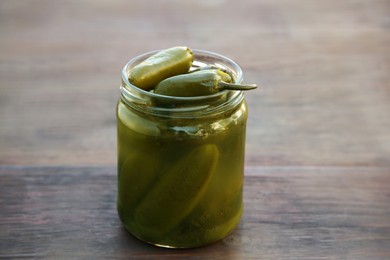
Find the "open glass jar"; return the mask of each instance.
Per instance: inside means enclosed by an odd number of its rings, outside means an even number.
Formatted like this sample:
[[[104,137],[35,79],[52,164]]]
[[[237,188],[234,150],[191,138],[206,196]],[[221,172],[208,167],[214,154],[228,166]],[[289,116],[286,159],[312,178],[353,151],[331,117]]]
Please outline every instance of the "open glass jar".
[[[151,52],[139,56],[128,62],[122,71],[122,85],[120,89],[120,98],[117,105],[118,179],[118,190],[117,205],[119,217],[127,230],[141,240],[161,247],[184,248],[198,247],[212,243],[228,235],[240,221],[243,209],[243,181],[247,108],[242,91],[223,91],[209,96],[187,97],[174,97],[159,95],[139,89],[130,83],[128,79],[129,71],[136,65],[155,53]],[[194,49],[194,66],[213,65],[229,71],[237,84],[243,80],[242,70],[234,61],[218,54]]]

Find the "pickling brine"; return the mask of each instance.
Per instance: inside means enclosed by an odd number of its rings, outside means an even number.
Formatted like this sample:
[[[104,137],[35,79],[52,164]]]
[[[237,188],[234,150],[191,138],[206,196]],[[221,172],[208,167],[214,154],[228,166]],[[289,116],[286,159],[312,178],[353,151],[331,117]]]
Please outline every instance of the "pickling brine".
[[[118,193],[117,204],[119,217],[128,231],[141,240],[158,246],[177,248],[191,248],[210,244],[228,235],[239,223],[243,210],[243,182],[245,151],[245,140],[247,113],[247,108],[242,91],[222,91],[215,94],[199,97],[175,97],[159,95],[136,87],[128,81],[129,71],[152,54],[145,54],[129,62],[122,71],[121,97],[117,105],[118,157]],[[200,64],[224,66],[223,70],[229,70],[236,84],[242,81],[242,69],[234,62],[217,54],[201,51],[194,51],[194,60]]]

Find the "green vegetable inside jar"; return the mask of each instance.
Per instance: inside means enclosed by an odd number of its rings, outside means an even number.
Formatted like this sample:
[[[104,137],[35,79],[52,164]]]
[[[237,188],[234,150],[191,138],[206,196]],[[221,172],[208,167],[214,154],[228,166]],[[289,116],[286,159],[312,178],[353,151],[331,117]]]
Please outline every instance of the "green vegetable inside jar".
[[[120,89],[120,97],[117,106],[118,176],[118,189],[117,206],[119,216],[125,228],[132,234],[141,240],[161,247],[180,248],[190,248],[203,246],[217,241],[228,235],[239,223],[243,210],[243,182],[247,109],[242,90],[254,89],[255,85],[240,85],[243,77],[241,68],[232,60],[218,54],[199,50],[193,51],[186,47],[176,47],[165,50],[143,54],[129,61],[122,70],[122,85]]]

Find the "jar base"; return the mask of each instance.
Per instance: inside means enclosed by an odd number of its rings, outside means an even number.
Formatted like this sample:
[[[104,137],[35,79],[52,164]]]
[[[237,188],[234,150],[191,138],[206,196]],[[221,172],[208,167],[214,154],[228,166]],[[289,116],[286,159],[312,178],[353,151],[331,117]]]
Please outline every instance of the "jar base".
[[[208,240],[203,243],[196,243],[192,245],[174,245],[174,243],[165,243],[149,241],[145,239],[131,231],[128,227],[126,227],[125,223],[122,223],[126,231],[130,233],[134,237],[139,240],[143,242],[157,247],[171,249],[184,249],[199,248],[209,246],[218,242],[230,235],[234,231],[238,225],[241,219],[243,212],[242,208],[236,215],[236,216],[231,219],[223,224],[207,232],[212,233],[216,233],[221,235],[213,239]],[[226,230],[226,232],[220,231],[222,230]]]

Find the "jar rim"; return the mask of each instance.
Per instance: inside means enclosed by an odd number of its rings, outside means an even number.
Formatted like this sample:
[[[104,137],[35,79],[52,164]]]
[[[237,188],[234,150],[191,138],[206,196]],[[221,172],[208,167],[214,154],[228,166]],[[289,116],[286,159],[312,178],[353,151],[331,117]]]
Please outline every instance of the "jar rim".
[[[191,113],[200,110],[207,110],[208,113],[215,113],[222,109],[226,110],[227,104],[234,106],[242,101],[243,97],[243,91],[224,90],[214,94],[204,96],[184,97],[169,96],[157,94],[137,87],[129,82],[129,73],[133,67],[160,50],[155,51],[147,52],[137,56],[128,61],[121,71],[122,81],[122,85],[120,89],[121,98],[126,104],[136,109],[145,112],[146,109],[148,113],[161,115],[165,114],[174,115],[171,113],[183,113],[187,112]],[[220,54],[208,51],[196,49],[192,49],[194,56],[194,62],[203,63],[207,65],[211,64],[223,69],[230,71],[234,79],[234,82],[238,84],[242,82],[243,78],[243,73],[241,67],[233,60]]]

